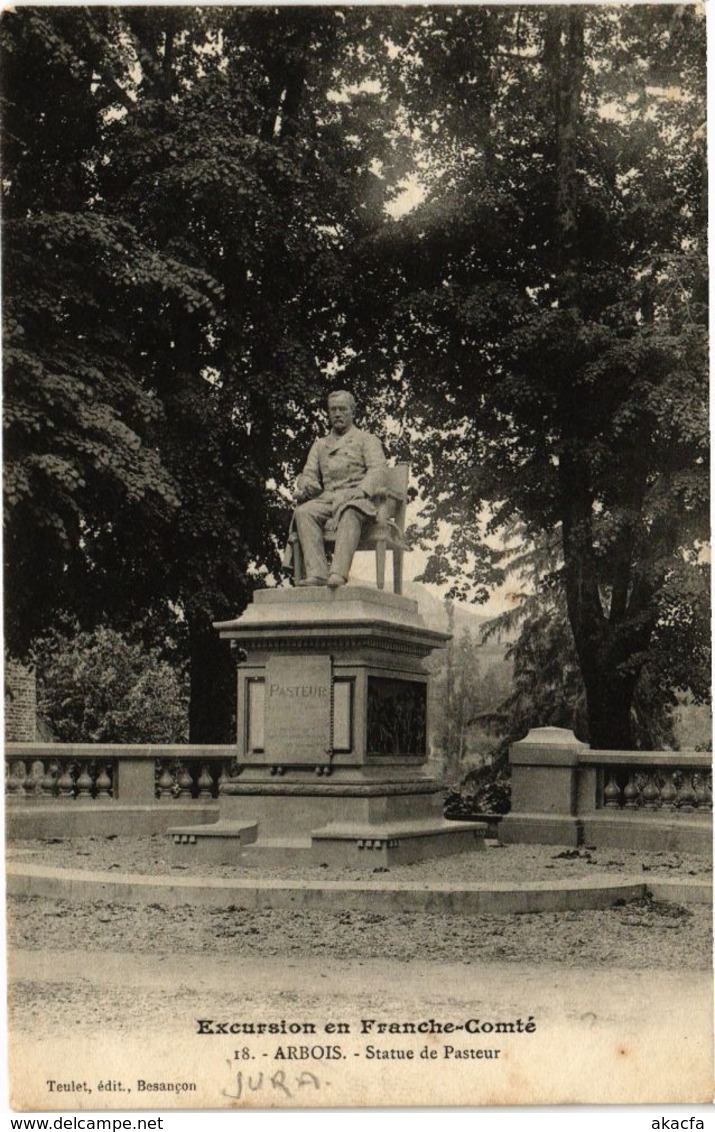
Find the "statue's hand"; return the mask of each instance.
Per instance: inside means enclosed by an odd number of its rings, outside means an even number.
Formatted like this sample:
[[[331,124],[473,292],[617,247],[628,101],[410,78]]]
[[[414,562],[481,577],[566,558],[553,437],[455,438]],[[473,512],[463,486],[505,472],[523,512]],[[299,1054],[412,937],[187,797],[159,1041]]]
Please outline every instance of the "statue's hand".
[[[318,483],[302,475],[298,477],[294,498],[296,505],[316,497],[321,494],[321,488]]]

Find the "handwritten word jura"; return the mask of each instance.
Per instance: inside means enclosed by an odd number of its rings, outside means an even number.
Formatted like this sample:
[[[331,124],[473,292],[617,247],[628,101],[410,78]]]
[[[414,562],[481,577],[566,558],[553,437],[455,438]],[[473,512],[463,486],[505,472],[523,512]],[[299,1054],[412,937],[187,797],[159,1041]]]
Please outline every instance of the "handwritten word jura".
[[[318,1076],[309,1071],[304,1070],[297,1074],[287,1074],[281,1069],[270,1074],[261,1072],[239,1071],[233,1073],[233,1080],[229,1089],[222,1088],[221,1092],[224,1097],[235,1100],[245,1099],[252,1094],[273,1092],[291,1100],[303,1090],[319,1091],[321,1086]],[[233,1070],[233,1062],[227,1059],[227,1063]]]

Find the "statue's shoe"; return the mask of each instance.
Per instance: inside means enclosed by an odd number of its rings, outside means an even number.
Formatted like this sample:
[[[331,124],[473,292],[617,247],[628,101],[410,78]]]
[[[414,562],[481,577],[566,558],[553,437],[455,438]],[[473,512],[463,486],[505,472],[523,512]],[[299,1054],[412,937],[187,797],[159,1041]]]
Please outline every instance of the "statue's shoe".
[[[314,586],[325,586],[327,582],[326,578],[309,577],[296,583],[297,587]]]
[[[327,584],[330,588],[337,588],[346,584],[347,579],[342,576],[332,572],[328,577]]]

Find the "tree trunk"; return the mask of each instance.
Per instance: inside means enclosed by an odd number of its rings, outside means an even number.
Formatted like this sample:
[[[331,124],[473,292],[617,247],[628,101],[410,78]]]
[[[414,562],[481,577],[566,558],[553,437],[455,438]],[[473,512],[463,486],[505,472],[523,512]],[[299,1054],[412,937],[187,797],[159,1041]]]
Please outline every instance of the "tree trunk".
[[[632,629],[628,606],[630,560],[626,554],[622,587],[615,586],[610,610],[604,609],[599,586],[599,571],[593,528],[593,496],[586,452],[589,436],[579,434],[578,392],[572,371],[562,373],[560,407],[562,446],[559,468],[566,598],[568,613],[585,688],[591,746],[600,749],[632,749],[634,743],[631,709],[640,667],[634,656],[637,633]],[[579,254],[578,249],[578,225],[580,189],[578,143],[585,64],[584,11],[574,6],[553,7],[547,11],[543,58],[546,73],[550,77],[555,188],[554,211],[556,243],[556,287],[559,303],[564,309],[578,302]]]
[[[622,570],[625,580],[613,578],[610,608],[606,611],[601,597],[593,531],[593,503],[588,480],[588,469],[579,457],[566,454],[560,464],[563,519],[562,527],[565,586],[568,613],[586,693],[590,744],[597,749],[634,749],[632,706],[636,688],[655,623],[650,592],[641,579],[632,580],[630,559],[623,557]]]
[[[228,643],[220,639],[208,620],[200,615],[189,618],[190,699],[189,712],[189,742],[201,744],[234,743],[236,739],[236,671]]]
[[[603,750],[630,750],[634,748],[632,717],[632,706],[636,680],[613,677],[607,671],[602,671],[598,680],[593,679],[586,686],[586,693],[588,709],[590,746],[594,749]]]

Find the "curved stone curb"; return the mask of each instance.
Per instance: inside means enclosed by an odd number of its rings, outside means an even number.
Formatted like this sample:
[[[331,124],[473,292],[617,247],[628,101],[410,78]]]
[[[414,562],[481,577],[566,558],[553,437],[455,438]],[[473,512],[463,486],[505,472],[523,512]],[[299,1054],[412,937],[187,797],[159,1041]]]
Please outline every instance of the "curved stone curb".
[[[103,901],[128,904],[156,903],[174,907],[189,904],[201,906],[278,909],[295,907],[328,911],[355,910],[394,912],[436,912],[456,914],[492,913],[499,914],[604,909],[652,894],[656,899],[701,903],[711,900],[710,885],[695,881],[644,881],[639,878],[591,878],[576,884],[572,881],[513,884],[470,884],[458,888],[442,883],[363,881],[326,881],[318,884],[278,879],[255,880],[206,877],[155,877],[139,874],[97,872],[28,865],[8,864],[6,890],[8,895],[63,899],[76,902]]]
[[[705,882],[690,878],[682,878],[678,880],[654,880],[646,882],[646,887],[651,896],[657,901],[681,903],[694,903],[713,904],[713,888],[711,883]]]

